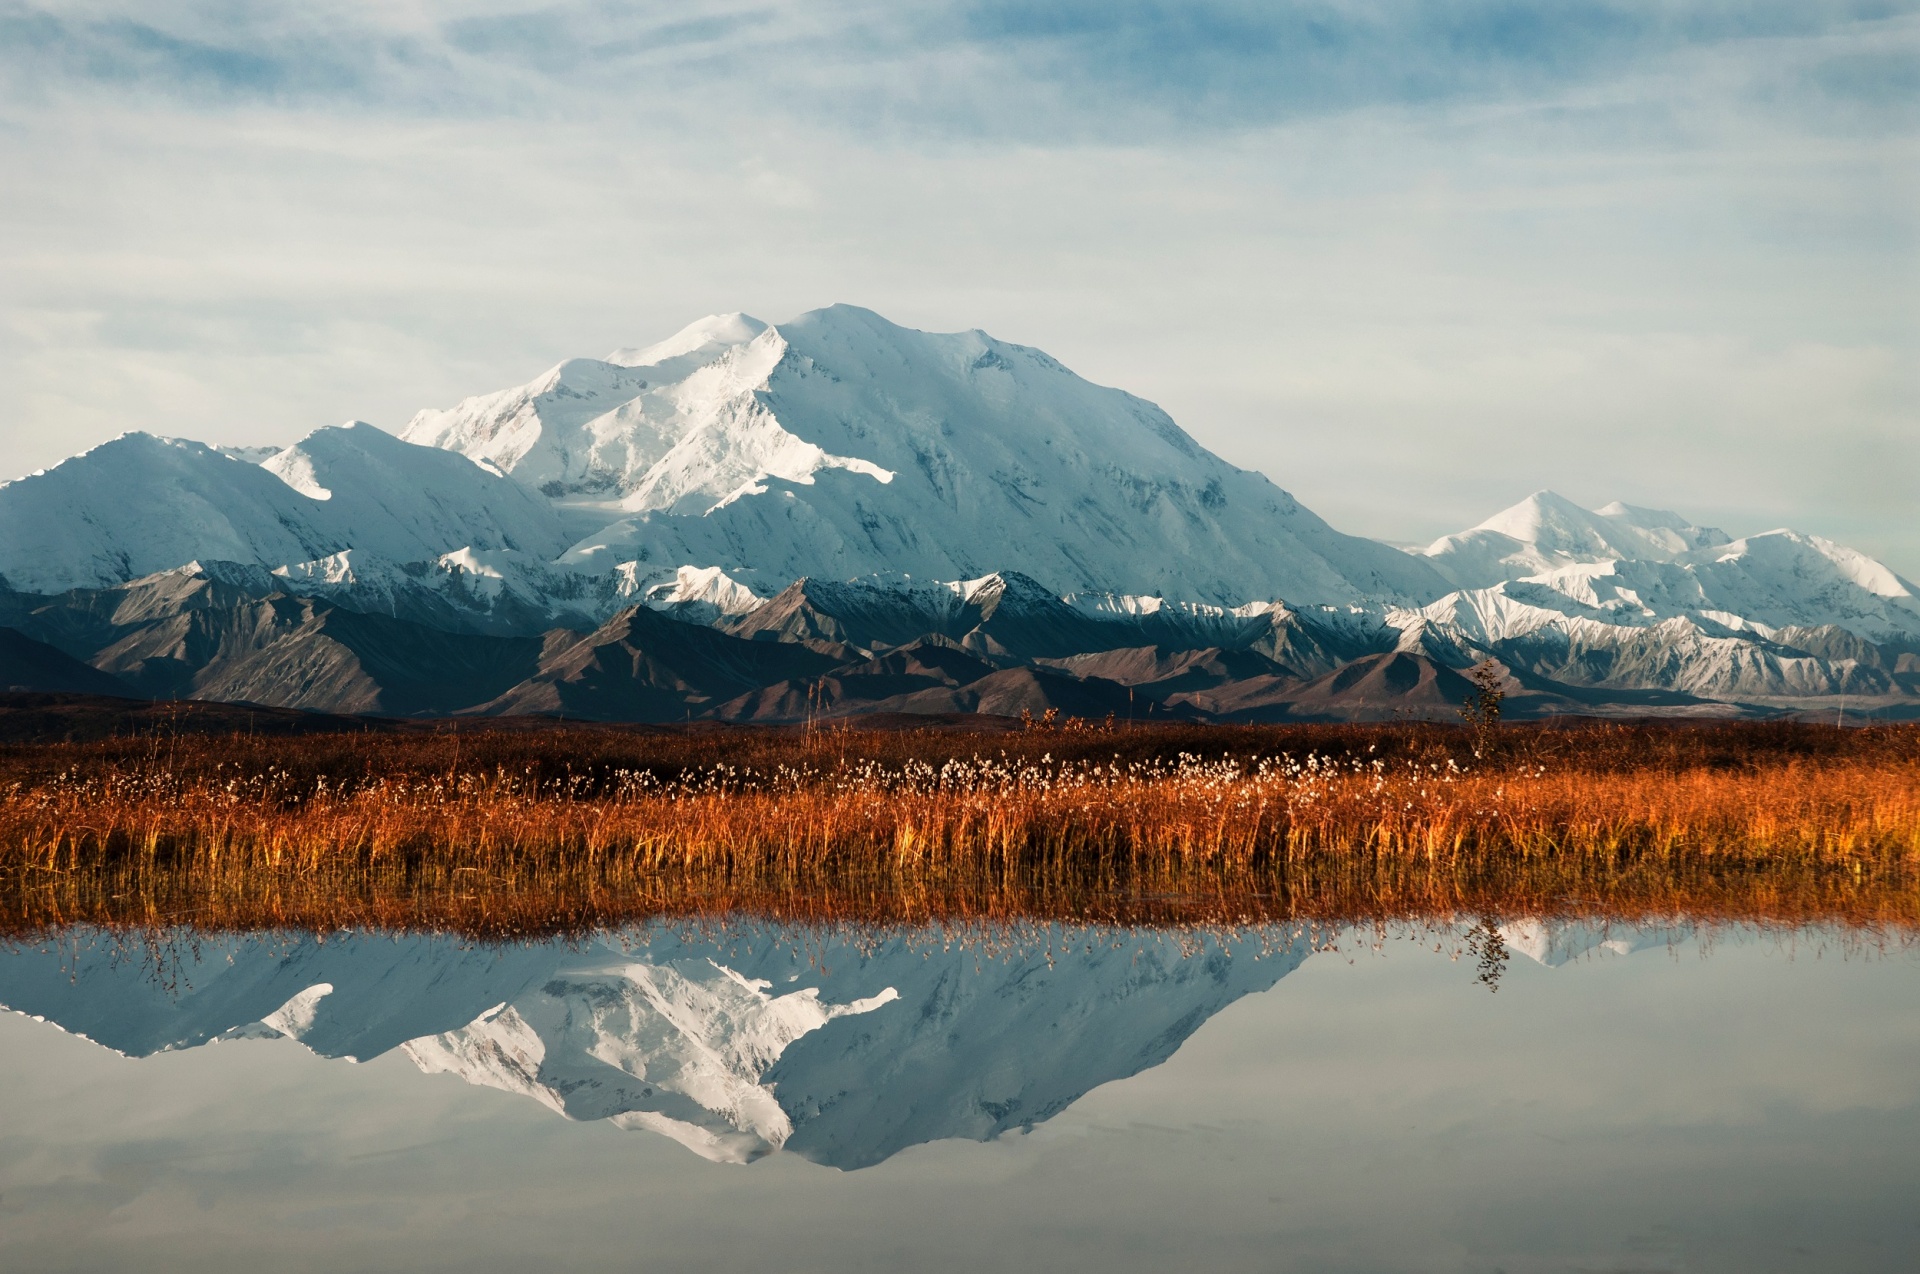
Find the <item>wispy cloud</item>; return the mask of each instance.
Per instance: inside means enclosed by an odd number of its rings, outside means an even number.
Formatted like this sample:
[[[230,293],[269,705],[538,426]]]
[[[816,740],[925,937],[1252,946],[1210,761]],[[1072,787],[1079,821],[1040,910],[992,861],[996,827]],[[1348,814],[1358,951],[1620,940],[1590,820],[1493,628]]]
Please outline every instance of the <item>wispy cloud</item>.
[[[208,105],[238,99],[393,110],[520,111],[533,91],[542,102],[610,110],[703,85],[797,113],[840,115],[883,106],[890,124],[946,133],[1110,132],[1154,122],[1183,129],[1243,128],[1338,110],[1549,94],[1691,50],[1755,41],[1806,40],[1882,24],[1920,10],[1915,3],[1598,0],[1366,0],[1260,3],[1247,0],[964,0],[905,6],[854,0],[739,4],[569,0],[540,5],[369,5],[346,0],[283,8],[214,0],[166,5],[106,2],[52,6],[12,0],[0,5],[0,55],[13,84],[132,86]],[[1840,51],[1808,69],[1809,84],[1837,97],[1899,109],[1910,105],[1916,70],[1905,49]]]
[[[384,62],[415,60],[424,54],[423,46],[365,26],[346,26],[304,32],[259,26],[243,20],[226,25],[195,14],[184,20],[156,20],[151,6],[127,6],[125,12],[79,7],[46,8],[13,3],[0,8],[0,53],[12,84],[41,87],[86,84],[156,89],[192,101],[212,103],[238,96],[271,99],[355,99],[374,91]]]

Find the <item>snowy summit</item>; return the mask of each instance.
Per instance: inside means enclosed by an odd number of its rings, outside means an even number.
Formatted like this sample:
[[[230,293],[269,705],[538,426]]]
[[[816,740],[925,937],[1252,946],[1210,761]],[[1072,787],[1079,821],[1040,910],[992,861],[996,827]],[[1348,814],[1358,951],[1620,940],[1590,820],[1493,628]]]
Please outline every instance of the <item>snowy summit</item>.
[[[1153,403],[1085,381],[1042,352],[975,332],[932,334],[900,327],[865,309],[836,305],[776,326],[739,314],[709,317],[646,349],[617,351],[606,361],[570,359],[529,384],[416,415],[402,437],[485,461],[554,498],[584,532],[568,561],[714,565],[769,581],[904,574],[925,580],[965,579],[1013,569],[1065,590],[1137,593],[1228,603],[1273,595],[1314,602],[1430,595],[1439,579],[1425,565],[1376,542],[1338,533],[1276,486],[1205,451]]]

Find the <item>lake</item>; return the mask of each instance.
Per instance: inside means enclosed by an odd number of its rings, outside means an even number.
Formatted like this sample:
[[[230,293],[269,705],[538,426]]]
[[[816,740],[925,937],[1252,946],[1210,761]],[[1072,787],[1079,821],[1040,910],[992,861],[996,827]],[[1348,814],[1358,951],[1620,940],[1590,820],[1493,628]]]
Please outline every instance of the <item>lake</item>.
[[[779,927],[751,921],[645,926],[500,947],[441,935],[110,933],[82,928],[1,949],[0,1266],[12,1270],[178,1269],[1093,1270],[1506,1271],[1912,1270],[1920,1267],[1920,951],[1907,941],[1844,929],[1508,921],[1376,928]]]

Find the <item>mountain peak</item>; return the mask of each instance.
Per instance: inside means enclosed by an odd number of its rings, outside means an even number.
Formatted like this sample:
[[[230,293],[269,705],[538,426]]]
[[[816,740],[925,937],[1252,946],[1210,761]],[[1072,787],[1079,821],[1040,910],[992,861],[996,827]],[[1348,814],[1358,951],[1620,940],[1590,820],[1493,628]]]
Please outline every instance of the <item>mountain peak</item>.
[[[612,351],[604,362],[625,367],[653,367],[667,361],[715,354],[753,340],[768,328],[768,323],[743,313],[732,312],[711,315],[695,321],[666,339],[644,347],[625,347]]]
[[[1524,543],[1540,543],[1545,538],[1563,539],[1591,529],[1596,515],[1569,499],[1551,490],[1543,489],[1485,520],[1472,529],[1499,532]]]
[[[892,321],[872,309],[847,303],[836,303],[805,312],[779,325],[783,329],[806,331],[832,331],[850,333],[878,334],[884,339],[892,339],[904,334],[933,335]]]
[[[1616,501],[1594,512],[1551,490],[1540,490],[1464,532],[1440,538],[1421,553],[1459,587],[1478,588],[1540,576],[1563,569],[1612,561],[1672,561],[1692,551],[1730,542],[1723,531],[1697,525],[1670,511],[1643,509]]]
[[[710,567],[772,581],[899,574],[930,580],[972,579],[1000,569],[1024,572],[1070,590],[1136,592],[1232,603],[1281,596],[1307,601],[1434,597],[1446,584],[1423,563],[1374,542],[1338,534],[1269,482],[1207,453],[1154,404],[1083,380],[1040,351],[999,341],[981,332],[931,333],[898,325],[865,308],[841,303],[771,327],[742,315],[711,315],[661,342],[526,385],[416,416],[405,438],[486,460],[563,504],[584,531],[587,517],[612,514],[567,554],[568,564],[591,568],[627,561]]]

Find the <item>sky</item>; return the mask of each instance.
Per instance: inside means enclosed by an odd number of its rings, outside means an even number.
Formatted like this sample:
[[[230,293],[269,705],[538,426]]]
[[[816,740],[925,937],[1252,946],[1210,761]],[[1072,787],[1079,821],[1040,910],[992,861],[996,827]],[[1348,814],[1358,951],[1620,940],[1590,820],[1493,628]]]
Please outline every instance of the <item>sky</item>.
[[[929,330],[981,329],[1049,352],[1084,376],[1158,401],[1201,442],[1236,464],[1261,470],[1343,530],[1414,543],[1471,525],[1534,490],[1675,509],[1737,535],[1788,525],[1849,543],[1920,579],[1920,3],[1586,0],[1195,0],[740,1],[313,0],[297,7],[221,0],[0,0],[0,478],[34,470],[131,428],[231,445],[281,443],[354,417],[397,431],[415,411],[528,380],[561,359],[651,342],[708,313],[741,310],[774,322],[841,301]]]

